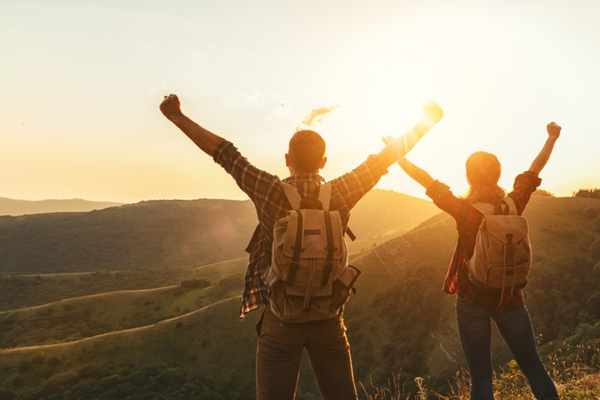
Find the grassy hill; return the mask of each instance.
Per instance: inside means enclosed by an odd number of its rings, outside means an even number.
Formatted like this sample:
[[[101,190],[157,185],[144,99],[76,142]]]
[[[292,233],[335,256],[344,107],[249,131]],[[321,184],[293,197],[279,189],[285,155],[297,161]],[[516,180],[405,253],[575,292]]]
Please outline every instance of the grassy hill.
[[[249,201],[203,200],[185,201],[171,200],[167,201],[149,201],[83,213],[58,213],[11,217],[0,217],[0,273],[44,273],[188,267],[196,266],[243,256],[245,247],[256,224],[255,210]],[[362,240],[369,239],[380,232],[403,232],[432,215],[436,211],[430,202],[387,191],[374,191],[367,196],[353,214],[352,227]],[[384,208],[388,213],[373,213]]]
[[[24,399],[114,399],[169,398],[253,399],[254,390],[255,314],[241,323],[237,318],[239,299],[233,298],[160,322],[60,344],[0,350],[0,386]],[[456,371],[465,365],[457,339],[452,297],[444,295],[440,288],[456,235],[455,227],[448,217],[439,214],[403,236],[385,243],[356,260],[356,265],[363,270],[357,293],[350,306],[347,315],[357,375],[366,387],[383,387],[393,375],[405,398],[426,389],[428,393],[440,392],[452,396],[450,383],[459,391],[461,382],[456,380]],[[542,345],[542,351],[557,378],[564,383],[563,390],[571,390],[574,399],[592,399],[584,394],[580,396],[571,389],[584,384],[595,390],[594,371],[600,370],[600,350],[595,351],[600,335],[600,201],[592,199],[571,199],[536,197],[526,213],[531,223],[535,254],[534,268],[528,291],[528,302]],[[499,375],[499,390],[505,390],[506,399],[521,399],[518,385],[524,382],[508,366],[503,375]],[[315,383],[305,375],[301,382],[302,399],[316,399]],[[499,367],[507,365],[507,350],[495,337],[496,361]],[[577,365],[582,374],[561,376],[554,371],[570,371],[571,365]],[[385,389],[380,398],[375,391],[371,399],[388,399]],[[458,392],[453,398],[460,399]]]
[[[192,266],[243,256],[243,244],[251,234],[255,220],[255,215],[248,202],[220,200],[198,200],[194,201],[151,201],[83,213],[60,213],[13,217],[0,217],[0,272],[55,272],[111,270]]]
[[[224,278],[235,275],[240,286],[247,262],[247,256],[192,268],[170,268],[139,270],[105,271],[73,273],[19,274],[0,275],[0,311],[6,311],[26,307],[36,306],[64,299],[114,291],[150,289],[170,285],[178,285],[182,280],[197,279],[206,279],[214,284]]]
[[[153,289],[118,291],[67,299],[41,306],[0,313],[0,348],[5,348],[47,344],[71,341],[104,333],[132,328],[150,324],[186,313],[213,303],[225,297],[239,295],[239,288],[219,284],[212,286],[206,281],[199,281],[196,287],[187,288],[180,285],[176,285]]]
[[[12,391],[17,391],[25,398],[67,399],[72,398],[100,399],[151,398],[143,387],[149,387],[149,392],[168,393],[169,398],[209,398],[214,399],[253,398],[253,381],[247,377],[253,370],[254,360],[243,353],[252,353],[254,345],[253,329],[252,323],[241,323],[236,316],[239,306],[239,298],[222,301],[179,317],[152,325],[103,335],[64,344],[0,351],[2,386]],[[217,373],[220,378],[217,382],[209,377]]]
[[[173,285],[148,289],[128,290],[119,290],[68,298],[43,304],[0,312],[0,348],[19,347],[71,341],[104,333],[142,326],[187,313],[225,298],[239,295],[241,288],[242,272],[246,264],[246,259],[237,259],[200,267],[179,276],[181,281]]]
[[[63,199],[43,200],[35,201],[11,199],[0,197],[0,215],[10,215],[14,216],[18,215],[63,212],[83,212],[102,209],[119,205],[119,203],[111,202],[101,202],[78,199]]]

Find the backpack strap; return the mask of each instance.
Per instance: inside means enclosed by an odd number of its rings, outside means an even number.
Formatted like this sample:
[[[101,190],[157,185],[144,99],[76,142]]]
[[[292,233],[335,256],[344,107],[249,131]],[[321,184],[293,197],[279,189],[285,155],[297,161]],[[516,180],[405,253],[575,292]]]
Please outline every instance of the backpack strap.
[[[513,198],[509,196],[507,196],[504,201],[508,208],[508,214],[513,215],[518,215],[519,213],[515,202]]]
[[[331,198],[332,190],[332,186],[329,182],[319,187],[319,200],[321,204],[324,211],[329,211],[330,209]],[[347,226],[345,232],[351,241],[355,241],[357,237],[356,236],[349,226]]]
[[[474,203],[472,204],[473,208],[474,208],[482,214],[485,215],[493,214],[495,211],[494,205],[486,203],[480,203],[482,202],[478,203]]]
[[[332,188],[331,184],[327,183],[319,186],[319,196],[318,198],[321,203],[322,207],[324,211],[329,211],[330,207],[330,202],[331,198]]]
[[[508,215],[509,213],[509,206],[504,202],[506,201],[502,201],[494,205],[494,215]]]
[[[327,283],[331,274],[334,254],[335,249],[334,246],[333,232],[332,228],[331,215],[329,211],[325,211],[324,216],[325,225],[326,229],[327,249],[327,254],[326,265],[322,275],[321,286],[325,286]]]
[[[347,229],[346,230],[345,233],[351,241],[355,241],[357,238],[355,234],[349,226],[345,228]]]
[[[302,249],[302,238],[304,230],[304,226],[303,217],[301,212],[297,210],[294,211],[297,215],[297,226],[296,239],[293,251],[293,256],[289,271],[288,270],[287,281],[288,283],[292,283],[295,281],[297,272],[299,265],[300,256]]]
[[[292,185],[288,184],[284,182],[280,182],[281,186],[283,190],[284,194],[288,201],[292,209],[296,210],[300,209],[301,201],[301,197],[296,187]]]

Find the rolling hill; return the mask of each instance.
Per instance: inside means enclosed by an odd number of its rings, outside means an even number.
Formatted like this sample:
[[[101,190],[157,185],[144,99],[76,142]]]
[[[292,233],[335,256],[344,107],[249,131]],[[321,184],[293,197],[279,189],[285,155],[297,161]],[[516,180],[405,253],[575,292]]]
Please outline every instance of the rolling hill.
[[[188,313],[196,309],[213,303],[223,298],[239,295],[242,281],[242,274],[246,264],[246,259],[238,259],[204,266],[191,271],[187,270],[178,276],[181,281],[172,285],[147,289],[129,290],[118,290],[67,298],[38,305],[4,311],[0,311],[0,348],[19,347],[64,342],[150,324],[166,319]]]
[[[62,199],[40,200],[36,201],[5,198],[0,197],[0,215],[9,215],[13,216],[29,214],[64,212],[84,212],[112,207],[119,205],[119,203],[113,202],[105,202],[91,201],[79,199]]]
[[[138,270],[104,271],[73,273],[21,274],[0,275],[0,312],[20,308],[42,305],[63,299],[116,291],[149,289],[171,285],[179,285],[183,280],[196,279],[209,280],[212,284],[232,276],[236,276],[241,286],[241,277],[247,264],[247,257],[243,257],[205,265],[191,269],[173,268]]]
[[[191,267],[244,256],[244,249],[256,224],[255,210],[249,201],[216,200],[202,200],[186,201],[172,200],[168,201],[150,201],[82,213],[57,213],[10,217],[0,217],[0,273],[44,273]],[[430,202],[393,192],[376,190],[367,195],[355,209],[352,218],[352,227],[361,240],[370,240],[382,234],[396,234],[406,231],[434,214],[436,210]],[[386,209],[386,213],[377,212]]]
[[[233,297],[163,321],[64,343],[0,350],[0,386],[24,399],[113,399],[170,398],[253,399],[255,327],[256,312],[246,321],[237,321],[239,299]],[[357,375],[362,382],[385,383],[393,375],[407,395],[419,392],[414,377],[423,377],[431,391],[449,392],[448,382],[454,380],[457,369],[464,365],[456,334],[452,297],[444,295],[440,288],[456,235],[453,223],[447,216],[437,215],[404,235],[381,245],[357,259],[355,264],[363,270],[357,293],[349,308],[347,316]],[[528,303],[546,356],[559,354],[561,363],[580,362],[586,374],[600,370],[600,216],[600,201],[592,199],[535,197],[527,212],[535,251],[535,265],[528,291]],[[301,383],[302,399],[317,398],[314,382],[305,376]],[[496,340],[498,366],[507,362],[505,347]],[[579,377],[593,390],[594,378]]]

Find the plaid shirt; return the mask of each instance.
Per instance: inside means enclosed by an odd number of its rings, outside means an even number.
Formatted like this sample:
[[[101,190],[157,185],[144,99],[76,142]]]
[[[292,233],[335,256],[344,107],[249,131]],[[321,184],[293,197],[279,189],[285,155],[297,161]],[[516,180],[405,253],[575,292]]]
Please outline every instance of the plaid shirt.
[[[289,203],[283,191],[278,177],[255,167],[245,158],[240,153],[231,142],[223,142],[214,154],[214,161],[221,165],[235,180],[237,184],[249,197],[256,207],[259,223],[246,250],[249,254],[249,263],[246,274],[240,314],[241,319],[249,312],[268,302],[268,289],[265,284],[263,278],[271,262],[271,249],[273,237],[273,228],[276,221],[285,216],[290,209]],[[354,206],[378,181],[386,173],[390,163],[380,156],[372,155],[354,170],[332,181],[332,190],[330,208],[339,211],[347,224],[350,211]],[[282,181],[296,186],[302,198],[318,198],[319,187],[325,180],[317,174],[305,174],[290,177]]]

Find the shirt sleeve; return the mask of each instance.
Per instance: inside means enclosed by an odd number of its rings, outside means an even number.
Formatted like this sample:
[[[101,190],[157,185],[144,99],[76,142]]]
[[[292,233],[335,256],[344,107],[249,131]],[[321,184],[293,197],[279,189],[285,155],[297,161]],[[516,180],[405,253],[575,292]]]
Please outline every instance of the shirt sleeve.
[[[451,215],[455,220],[459,230],[472,230],[477,229],[481,221],[482,216],[481,213],[465,200],[454,195],[448,186],[436,180],[433,184],[431,184],[426,193],[440,209]]]
[[[232,176],[241,190],[245,192],[255,204],[259,210],[268,208],[264,205],[268,204],[274,190],[279,187],[278,184],[280,181],[278,177],[260,169],[251,164],[237,149],[231,142],[224,141],[217,149],[213,157],[215,162],[222,166],[228,174]]]
[[[533,173],[528,171],[517,176],[514,183],[514,189],[509,195],[515,203],[519,214],[523,213],[532,195],[540,185],[542,181],[538,176]]]
[[[332,208],[350,211],[362,197],[374,187],[383,175],[387,173],[388,164],[380,155],[370,155],[368,159],[353,170],[331,181],[332,187]]]

